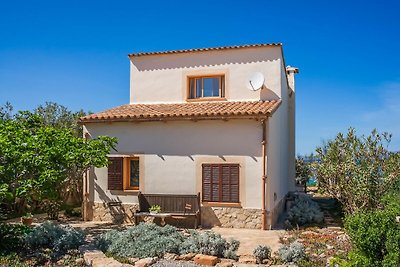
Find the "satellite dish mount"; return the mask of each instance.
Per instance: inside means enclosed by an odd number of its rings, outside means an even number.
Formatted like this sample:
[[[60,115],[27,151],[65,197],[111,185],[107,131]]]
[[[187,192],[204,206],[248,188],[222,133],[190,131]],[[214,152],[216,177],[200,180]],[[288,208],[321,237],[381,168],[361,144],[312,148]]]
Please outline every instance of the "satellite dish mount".
[[[251,74],[248,79],[246,83],[246,86],[249,90],[256,91],[263,88],[265,79],[263,74],[259,72],[254,72],[256,73]]]

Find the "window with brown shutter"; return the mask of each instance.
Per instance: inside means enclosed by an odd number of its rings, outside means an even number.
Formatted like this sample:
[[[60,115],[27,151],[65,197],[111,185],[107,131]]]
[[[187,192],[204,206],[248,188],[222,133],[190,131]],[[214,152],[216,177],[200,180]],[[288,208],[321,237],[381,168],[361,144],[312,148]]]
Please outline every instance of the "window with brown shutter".
[[[140,177],[139,158],[137,157],[109,157],[108,174],[108,190],[139,190]]]
[[[121,157],[110,157],[109,159],[108,172],[108,190],[123,190],[123,158]]]
[[[239,164],[202,164],[202,197],[204,202],[218,202],[235,203],[239,203]]]

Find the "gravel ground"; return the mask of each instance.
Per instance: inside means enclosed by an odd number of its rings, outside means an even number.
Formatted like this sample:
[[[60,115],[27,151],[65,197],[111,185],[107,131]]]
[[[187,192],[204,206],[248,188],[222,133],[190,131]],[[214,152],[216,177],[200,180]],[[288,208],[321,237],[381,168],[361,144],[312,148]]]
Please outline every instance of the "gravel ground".
[[[153,267],[204,267],[203,265],[199,265],[192,262],[182,261],[177,261],[161,259],[162,260],[159,260],[155,263],[150,266]]]

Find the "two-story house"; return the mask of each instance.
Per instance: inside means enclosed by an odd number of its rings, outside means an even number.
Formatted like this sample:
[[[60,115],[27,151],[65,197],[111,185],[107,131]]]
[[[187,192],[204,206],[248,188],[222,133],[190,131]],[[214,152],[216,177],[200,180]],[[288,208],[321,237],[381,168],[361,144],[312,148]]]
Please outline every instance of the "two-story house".
[[[132,214],[138,206],[138,192],[172,194],[200,194],[201,204],[201,222],[204,227],[218,225],[225,227],[269,229],[273,226],[284,207],[287,194],[294,189],[295,167],[295,105],[294,74],[298,72],[297,68],[286,67],[281,44],[260,44],[211,48],[138,53],[130,54],[130,103],[81,118],[87,139],[103,135],[118,137],[117,152],[111,152],[109,168],[95,168],[87,174],[85,186],[89,207],[86,219],[101,220],[110,220],[117,212],[107,204],[114,201],[121,202],[125,220],[132,220]],[[248,85],[255,73],[261,73],[262,87],[249,90]]]

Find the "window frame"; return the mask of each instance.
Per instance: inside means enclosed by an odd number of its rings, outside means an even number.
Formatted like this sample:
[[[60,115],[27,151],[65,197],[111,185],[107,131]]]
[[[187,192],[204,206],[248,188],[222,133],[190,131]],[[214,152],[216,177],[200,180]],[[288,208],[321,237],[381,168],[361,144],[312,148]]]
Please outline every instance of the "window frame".
[[[123,190],[126,191],[139,191],[140,189],[141,177],[140,158],[136,156],[132,157],[124,157],[123,160],[123,171],[124,169],[123,176]],[[131,166],[130,162],[133,160],[137,160],[139,165],[139,186],[131,186],[130,183],[130,178]]]
[[[201,184],[202,186],[201,190],[202,194],[202,203],[206,206],[220,206],[241,207],[240,188],[240,163],[203,163],[201,166]],[[222,170],[224,166],[235,167],[237,168],[237,202],[232,200],[230,197],[230,201],[223,201],[222,191],[223,189],[223,174]],[[218,201],[213,201],[211,194],[209,201],[204,199],[205,195],[204,190],[205,189],[204,182],[204,166],[211,166],[211,173],[213,167],[218,166],[219,170],[218,180]],[[211,176],[210,186],[211,184],[210,191],[211,189],[210,195],[213,191],[212,187],[213,181]],[[232,180],[229,180],[229,186],[231,186]],[[231,173],[229,175],[231,178]],[[232,190],[231,188],[228,190]]]
[[[210,74],[208,75],[191,75],[187,76],[187,95],[186,99],[190,102],[190,101],[219,100],[226,100],[225,95],[225,91],[226,83],[225,79],[226,75],[224,74]],[[219,78],[219,89],[218,96],[204,96],[204,79],[206,79],[207,78]],[[201,93],[203,95],[199,97],[196,97],[197,87],[196,79],[201,79],[202,87]],[[193,89],[195,97],[191,98],[190,82],[192,78],[194,81],[193,83],[194,87]]]

